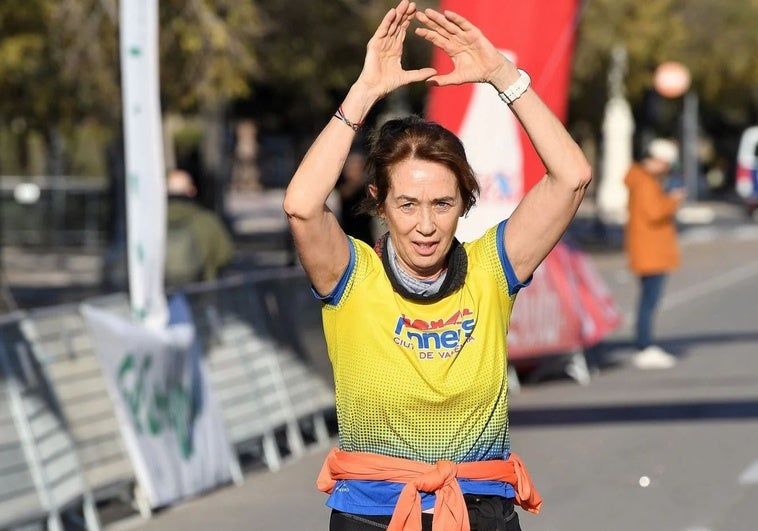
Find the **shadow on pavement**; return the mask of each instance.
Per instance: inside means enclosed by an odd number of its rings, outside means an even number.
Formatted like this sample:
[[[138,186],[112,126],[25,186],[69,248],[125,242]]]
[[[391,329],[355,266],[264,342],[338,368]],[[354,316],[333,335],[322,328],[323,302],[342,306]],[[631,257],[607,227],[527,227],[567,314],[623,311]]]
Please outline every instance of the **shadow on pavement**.
[[[604,424],[626,422],[641,422],[708,421],[750,419],[758,419],[758,399],[756,400],[669,402],[648,404],[554,407],[545,407],[522,409],[513,407],[510,412],[510,426],[542,426],[588,424]]]
[[[700,334],[676,337],[661,337],[658,344],[666,350],[679,357],[685,357],[687,352],[692,346],[715,345],[722,345],[730,343],[753,343],[758,344],[758,332],[752,331],[739,332]],[[631,354],[635,348],[633,341],[629,340],[606,340],[586,350],[587,363],[591,366],[603,369],[611,368],[622,365],[627,354]]]

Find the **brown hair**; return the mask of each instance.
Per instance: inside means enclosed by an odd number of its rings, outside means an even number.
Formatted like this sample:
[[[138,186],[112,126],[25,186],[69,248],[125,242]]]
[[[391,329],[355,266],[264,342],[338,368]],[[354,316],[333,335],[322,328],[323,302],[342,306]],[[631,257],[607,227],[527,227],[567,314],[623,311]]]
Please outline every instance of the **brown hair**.
[[[373,135],[366,164],[370,181],[377,189],[377,197],[369,195],[360,206],[362,211],[376,214],[384,203],[389,192],[390,184],[390,176],[393,166],[405,160],[416,159],[442,164],[451,170],[455,175],[463,202],[463,214],[467,213],[475,204],[480,188],[474,172],[467,160],[463,144],[454,133],[434,122],[427,121],[416,115],[412,115],[404,118],[388,120]]]

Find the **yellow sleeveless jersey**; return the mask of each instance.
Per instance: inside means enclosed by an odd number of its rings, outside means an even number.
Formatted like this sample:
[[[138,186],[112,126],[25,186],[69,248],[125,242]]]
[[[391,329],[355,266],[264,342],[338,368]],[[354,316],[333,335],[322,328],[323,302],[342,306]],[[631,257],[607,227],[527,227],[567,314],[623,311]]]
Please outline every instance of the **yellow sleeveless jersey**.
[[[469,262],[463,287],[437,302],[426,303],[405,299],[393,290],[379,256],[369,245],[351,238],[351,261],[339,284],[331,294],[323,299],[322,317],[328,350],[334,373],[340,448],[347,451],[371,452],[432,463],[442,459],[460,462],[506,458],[509,452],[507,401],[506,338],[509,319],[519,285],[504,252],[504,222],[489,230],[478,240],[463,245]]]

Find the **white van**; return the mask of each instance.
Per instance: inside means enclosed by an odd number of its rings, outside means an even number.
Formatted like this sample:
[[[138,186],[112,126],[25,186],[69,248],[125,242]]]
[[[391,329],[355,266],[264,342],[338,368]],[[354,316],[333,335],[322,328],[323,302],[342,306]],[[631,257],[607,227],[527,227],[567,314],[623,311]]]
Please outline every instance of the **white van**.
[[[735,182],[736,191],[742,199],[749,214],[755,217],[758,212],[758,126],[753,126],[748,128],[743,132],[738,149]]]

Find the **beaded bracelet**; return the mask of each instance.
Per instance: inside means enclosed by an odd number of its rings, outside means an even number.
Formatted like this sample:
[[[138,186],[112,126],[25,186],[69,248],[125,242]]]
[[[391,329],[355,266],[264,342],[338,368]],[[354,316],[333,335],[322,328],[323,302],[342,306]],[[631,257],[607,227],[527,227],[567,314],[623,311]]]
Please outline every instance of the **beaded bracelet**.
[[[363,122],[359,122],[355,123],[351,122],[345,115],[341,105],[340,105],[337,111],[333,116],[337,118],[354,130],[356,133],[363,124]]]

